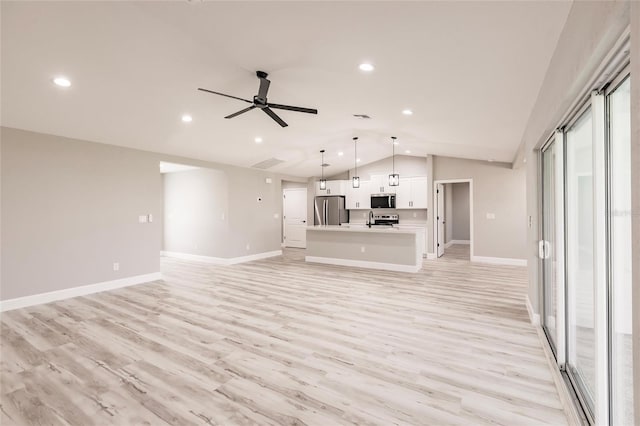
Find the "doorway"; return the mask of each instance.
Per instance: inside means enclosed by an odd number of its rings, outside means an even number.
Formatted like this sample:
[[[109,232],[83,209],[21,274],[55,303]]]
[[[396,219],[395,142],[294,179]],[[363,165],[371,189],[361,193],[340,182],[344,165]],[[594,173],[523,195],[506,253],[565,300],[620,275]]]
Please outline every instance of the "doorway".
[[[283,247],[306,248],[307,209],[307,188],[284,188],[283,191]]]
[[[454,179],[450,180],[439,180],[434,182],[434,209],[436,213],[434,219],[434,249],[437,258],[445,257],[449,259],[470,260],[473,255],[473,214],[472,179]]]

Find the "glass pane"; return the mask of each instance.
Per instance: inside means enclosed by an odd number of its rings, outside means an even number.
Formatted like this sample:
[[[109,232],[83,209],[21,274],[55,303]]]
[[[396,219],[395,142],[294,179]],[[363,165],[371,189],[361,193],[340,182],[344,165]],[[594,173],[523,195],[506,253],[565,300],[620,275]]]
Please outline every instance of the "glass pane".
[[[556,291],[557,285],[555,277],[556,277],[555,222],[555,189],[556,185],[555,172],[555,164],[556,160],[555,147],[555,143],[552,143],[543,153],[543,238],[545,246],[545,257],[543,263],[544,317],[543,325],[550,340],[553,347],[555,348],[557,343],[556,328],[556,304],[557,296]]]
[[[633,425],[632,327],[631,230],[631,187],[630,142],[630,81],[628,77],[609,97],[610,189],[610,234],[611,305],[611,355],[612,387],[611,391],[613,424],[620,425]]]
[[[566,243],[567,257],[567,314],[568,326],[567,347],[568,351],[567,364],[587,405],[593,413],[593,404],[595,385],[594,280],[593,274],[594,222],[592,144],[592,123],[590,108],[567,133],[566,143],[567,161],[566,181],[567,187],[566,196],[567,204],[566,219],[567,239]]]

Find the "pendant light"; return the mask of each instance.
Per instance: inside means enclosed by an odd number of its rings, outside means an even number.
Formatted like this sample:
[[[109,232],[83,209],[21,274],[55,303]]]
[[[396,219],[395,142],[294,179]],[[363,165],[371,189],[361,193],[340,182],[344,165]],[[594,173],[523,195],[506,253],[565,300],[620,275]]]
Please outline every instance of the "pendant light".
[[[393,136],[391,137],[392,141],[392,174],[389,175],[389,186],[399,186],[399,174],[395,174],[395,150],[396,138],[397,137]]]
[[[360,180],[358,176],[357,169],[357,143],[358,137],[353,137],[354,145],[354,164],[355,168],[354,175],[352,178],[352,187],[355,188],[359,188],[360,186]]]
[[[321,177],[319,185],[321,191],[322,190],[326,190],[326,179],[324,179],[324,166],[325,168],[324,160],[324,154],[325,150],[324,149],[320,151],[322,157],[321,170]]]

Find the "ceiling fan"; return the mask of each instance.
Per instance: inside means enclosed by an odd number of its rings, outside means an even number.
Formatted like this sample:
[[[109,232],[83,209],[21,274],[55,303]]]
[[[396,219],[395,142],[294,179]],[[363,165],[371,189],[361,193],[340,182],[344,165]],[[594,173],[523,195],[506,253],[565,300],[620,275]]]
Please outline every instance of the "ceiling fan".
[[[267,94],[270,84],[270,80],[267,79],[268,74],[263,71],[257,71],[256,74],[260,81],[259,91],[257,95],[253,97],[253,101],[206,89],[198,88],[198,90],[239,100],[252,104],[251,106],[229,115],[223,118],[230,119],[256,108],[258,108],[268,115],[282,127],[286,127],[289,125],[281,119],[272,109],[280,109],[313,114],[317,114],[317,109],[306,108],[279,104],[271,103],[267,102]]]

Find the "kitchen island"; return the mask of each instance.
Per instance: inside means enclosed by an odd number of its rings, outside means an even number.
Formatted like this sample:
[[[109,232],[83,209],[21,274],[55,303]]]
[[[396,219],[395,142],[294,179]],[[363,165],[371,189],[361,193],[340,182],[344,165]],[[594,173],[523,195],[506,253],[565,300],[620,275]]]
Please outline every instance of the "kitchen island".
[[[305,261],[309,262],[329,264],[414,273],[419,271],[422,267],[424,240],[424,230],[417,228],[403,228],[391,227],[342,225],[340,226],[316,226],[307,228],[307,245]]]

